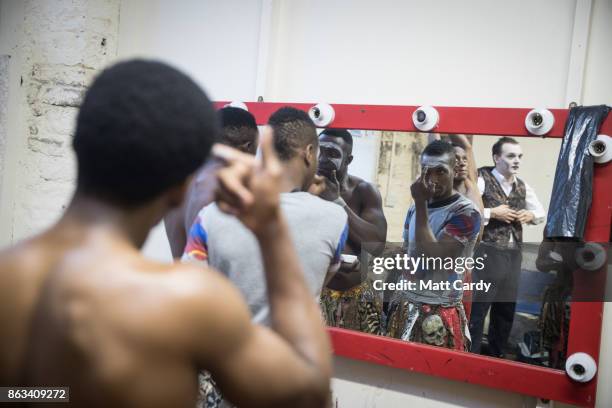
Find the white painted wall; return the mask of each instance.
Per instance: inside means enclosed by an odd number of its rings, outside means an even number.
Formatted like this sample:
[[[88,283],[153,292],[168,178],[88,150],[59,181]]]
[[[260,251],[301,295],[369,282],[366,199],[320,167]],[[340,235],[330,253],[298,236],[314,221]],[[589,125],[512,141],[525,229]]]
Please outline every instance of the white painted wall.
[[[480,106],[523,107],[539,104],[551,107],[563,107],[575,1],[561,0],[528,1],[476,0],[403,1],[383,0],[375,3],[365,0],[311,0],[280,2],[270,65],[271,71],[267,99],[306,101],[322,100],[340,103],[402,104],[431,104],[455,106]]]
[[[93,76],[115,56],[119,14],[119,0],[87,0],[76,2],[69,0],[3,0],[0,6],[0,20],[1,24],[0,53],[11,55],[8,66],[8,104],[6,125],[7,135],[2,187],[2,204],[0,208],[0,245],[17,241],[30,236],[49,226],[59,217],[71,197],[75,185],[76,167],[71,146],[72,132],[81,97]]]
[[[612,66],[612,47],[611,43],[612,35],[612,1],[608,0],[595,0],[593,3],[592,16],[585,68],[585,72],[583,94],[583,104],[606,104],[612,107],[612,77],[609,70]]]
[[[0,246],[4,246],[13,242],[13,235],[12,231],[16,176],[17,150],[20,145],[18,137],[10,137],[19,131],[22,117],[20,106],[21,89],[15,85],[20,82],[20,73],[18,68],[21,64],[21,54],[18,45],[21,41],[23,31],[19,28],[24,16],[24,2],[1,0],[0,5],[0,55],[11,55],[4,68],[6,71],[4,75],[6,79],[6,115],[2,126],[4,130],[2,164],[2,172],[0,176]]]
[[[140,57],[160,59],[176,66],[187,73],[204,88],[212,100],[256,101],[256,80],[262,0],[243,1],[239,0],[209,1],[187,0],[178,1],[156,0],[122,0],[121,5],[119,29],[118,59]],[[157,260],[171,260],[171,252],[161,222],[152,232],[144,248],[145,254]]]
[[[255,83],[257,69],[260,20],[262,0],[243,1],[239,0],[210,1],[190,0],[173,1],[163,0],[123,0],[121,3],[118,52],[118,58],[139,56],[160,59],[173,64],[191,75],[208,93],[210,97],[219,100],[256,100]]]
[[[7,137],[7,115],[9,98],[8,87],[9,78],[8,69],[10,60],[10,56],[6,54],[0,54],[0,175],[4,174],[4,168]],[[0,202],[2,202],[2,190],[3,181],[0,176]]]

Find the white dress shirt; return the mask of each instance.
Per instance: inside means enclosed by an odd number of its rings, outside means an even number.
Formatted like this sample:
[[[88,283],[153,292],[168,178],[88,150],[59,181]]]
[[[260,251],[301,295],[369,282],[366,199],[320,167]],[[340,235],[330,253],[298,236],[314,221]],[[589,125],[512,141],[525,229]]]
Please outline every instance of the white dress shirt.
[[[546,217],[546,211],[537,197],[534,191],[527,183],[523,181],[526,191],[526,196],[525,198],[526,202],[525,209],[532,212],[534,214],[534,218],[529,224],[535,225],[544,221]],[[511,181],[506,180],[495,168],[491,172],[500,185],[507,197],[511,193],[512,189],[518,178],[514,175]],[[481,195],[484,193],[485,187],[485,182],[482,177],[478,177],[477,185]],[[491,208],[484,208],[484,225],[487,225],[490,219],[491,212]],[[512,242],[512,233],[510,239]]]

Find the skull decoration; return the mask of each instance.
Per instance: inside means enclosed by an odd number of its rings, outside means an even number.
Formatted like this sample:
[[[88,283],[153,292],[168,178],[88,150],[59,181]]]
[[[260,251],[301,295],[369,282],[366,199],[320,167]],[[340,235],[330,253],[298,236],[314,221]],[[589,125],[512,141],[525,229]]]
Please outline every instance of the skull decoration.
[[[447,342],[447,335],[448,333],[440,316],[435,314],[432,314],[424,319],[422,323],[423,339],[424,342],[431,345],[441,346],[445,346]]]

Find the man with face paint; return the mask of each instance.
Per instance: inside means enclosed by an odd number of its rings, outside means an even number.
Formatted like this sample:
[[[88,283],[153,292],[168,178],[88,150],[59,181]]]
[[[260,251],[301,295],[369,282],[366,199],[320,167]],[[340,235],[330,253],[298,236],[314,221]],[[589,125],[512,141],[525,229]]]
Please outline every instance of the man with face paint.
[[[455,155],[455,166],[454,189],[474,203],[482,216],[484,209],[481,194],[477,186],[477,169],[471,142],[464,134],[450,134],[448,137],[453,147]],[[463,303],[468,320],[470,319],[473,293],[469,288],[463,292]],[[468,283],[472,281],[472,271],[471,268],[465,272],[464,282]],[[480,233],[482,233],[483,224],[481,222],[481,228]],[[435,136],[439,141],[439,134]]]
[[[455,169],[455,153],[451,144],[437,140],[426,146],[421,156],[421,174],[411,186],[411,193],[415,203],[408,212],[404,229],[404,243],[409,256],[418,257],[453,259],[471,257],[480,230],[481,216],[473,202],[454,189]],[[419,266],[416,271],[404,271],[398,279],[413,280],[417,278],[415,290],[395,291],[389,304],[387,323],[387,332],[389,336],[408,341],[421,342],[463,351],[469,350],[469,334],[462,299],[462,292],[459,288],[466,268],[445,269]],[[441,282],[440,288],[423,289],[419,282]],[[442,333],[433,344],[430,339],[432,331]]]
[[[477,186],[477,170],[472,147],[470,140],[464,134],[449,134],[448,138],[453,147],[455,156],[455,173],[453,186],[456,191],[468,198],[473,202],[482,214],[484,210],[481,194]],[[434,140],[441,140],[440,134],[430,134],[428,138],[430,143]]]
[[[473,342],[471,352],[481,353],[481,343],[485,317],[491,308],[488,335],[489,355],[502,357],[510,334],[514,318],[517,292],[522,260],[520,245],[522,241],[522,224],[537,224],[544,221],[546,213],[532,188],[517,176],[523,155],[519,144],[514,138],[502,137],[491,147],[495,167],[483,167],[479,169],[478,187],[484,203],[484,229],[481,243],[475,256],[481,256],[487,259],[482,270],[475,270],[474,278],[493,284],[488,292],[480,291],[474,294],[470,324],[470,330]]]
[[[324,177],[326,187],[319,197],[340,205],[348,215],[349,233],[344,254],[360,257],[362,248],[374,255],[379,255],[384,248],[386,237],[387,225],[382,206],[382,199],[376,187],[362,179],[348,173],[348,166],[353,161],[352,151],[353,141],[351,133],[343,129],[326,129],[319,136],[319,152],[318,173]],[[328,325],[378,334],[380,330],[380,318],[382,311],[382,304],[372,287],[370,281],[361,275],[361,269],[358,261],[342,263],[340,269],[322,292],[321,303]]]

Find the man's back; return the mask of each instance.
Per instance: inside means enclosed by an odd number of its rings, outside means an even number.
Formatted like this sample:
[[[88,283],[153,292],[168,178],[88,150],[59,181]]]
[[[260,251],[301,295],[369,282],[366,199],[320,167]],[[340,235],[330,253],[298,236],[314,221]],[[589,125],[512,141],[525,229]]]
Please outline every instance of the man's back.
[[[72,231],[56,228],[1,255],[0,275],[4,283],[1,323],[8,336],[3,336],[1,363],[0,380],[5,385],[42,385],[71,386],[71,402],[89,406],[191,406],[195,403],[196,371],[187,346],[189,333],[187,319],[181,317],[182,301],[201,289],[199,273],[185,266],[172,266],[153,263],[142,259],[136,250],[100,231]]]
[[[60,220],[48,231],[0,254],[0,384],[19,386],[69,386],[72,407],[121,407],[194,406],[196,396],[198,368],[211,371],[228,400],[240,406],[324,406],[328,399],[331,364],[329,342],[316,304],[311,297],[279,207],[279,182],[282,171],[274,150],[271,129],[267,129],[262,138],[260,161],[225,146],[215,146],[216,155],[225,163],[219,172],[218,205],[236,215],[256,235],[263,255],[274,329],[252,325],[248,310],[238,290],[219,273],[191,266],[159,264],[144,259],[139,251],[152,227],[169,211],[182,203],[191,176],[204,163],[216,138],[216,121],[213,106],[200,88],[188,76],[160,62],[135,60],[122,62],[104,70],[89,87],[80,107],[73,144],[78,172],[75,193]]]
[[[268,318],[267,300],[265,284],[259,247],[254,236],[234,217],[221,212],[216,205],[212,204],[201,211],[189,238],[184,259],[197,258],[197,252],[204,251],[210,265],[223,273],[240,288],[257,322],[266,322]],[[339,262],[339,257],[347,235],[347,215],[341,207],[305,192],[281,193],[281,207],[289,225],[291,236],[303,268],[306,280],[314,298],[320,294],[327,273],[332,265]],[[202,243],[203,236],[206,241]]]

